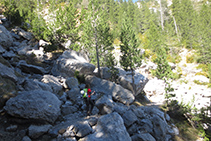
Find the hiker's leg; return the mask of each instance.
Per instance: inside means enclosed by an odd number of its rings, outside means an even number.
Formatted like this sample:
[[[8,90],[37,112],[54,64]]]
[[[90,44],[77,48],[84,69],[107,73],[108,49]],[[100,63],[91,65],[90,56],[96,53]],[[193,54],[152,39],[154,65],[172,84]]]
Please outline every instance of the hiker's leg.
[[[95,104],[94,100],[90,100],[90,105],[91,105],[90,109],[90,113],[91,113],[94,107],[94,102]]]

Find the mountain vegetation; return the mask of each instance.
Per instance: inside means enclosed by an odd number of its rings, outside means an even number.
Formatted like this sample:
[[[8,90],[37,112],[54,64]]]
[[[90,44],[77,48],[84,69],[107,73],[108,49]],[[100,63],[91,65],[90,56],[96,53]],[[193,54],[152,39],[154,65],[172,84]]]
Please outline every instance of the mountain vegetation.
[[[140,67],[145,58],[151,59],[152,62],[156,63],[158,67],[152,74],[160,79],[164,79],[167,84],[167,79],[176,79],[180,76],[172,72],[168,62],[176,63],[180,62],[180,57],[178,52],[184,48],[190,50],[194,50],[194,54],[185,59],[191,62],[199,63],[203,71],[203,75],[207,77],[211,81],[211,20],[211,0],[202,0],[198,1],[188,0],[139,0],[135,3],[131,0],[55,0],[2,0],[0,3],[3,8],[3,13],[12,25],[19,26],[28,31],[32,32],[37,40],[43,39],[50,44],[44,47],[45,51],[65,50],[65,46],[73,50],[86,53],[92,63],[98,67],[98,76],[101,77],[100,67],[109,67],[113,75],[111,80],[114,81],[118,72],[114,67],[119,63],[126,70],[134,71],[138,67]],[[113,51],[117,45],[121,53],[120,62],[116,61]],[[142,55],[141,50],[144,49],[145,51]],[[210,83],[207,83],[208,87],[211,87]],[[68,41],[71,43],[67,45]]]

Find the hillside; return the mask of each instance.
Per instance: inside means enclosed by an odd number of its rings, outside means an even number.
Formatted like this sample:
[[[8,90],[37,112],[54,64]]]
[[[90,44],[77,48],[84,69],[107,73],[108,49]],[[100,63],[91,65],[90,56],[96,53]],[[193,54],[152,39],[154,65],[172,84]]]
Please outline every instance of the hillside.
[[[177,0],[167,1],[163,0],[159,1],[152,0],[133,3],[131,1],[98,0],[48,1],[37,1],[33,0],[25,1],[12,1],[6,0],[0,3],[0,31],[0,66],[1,70],[0,77],[1,90],[0,97],[0,125],[0,136],[4,140],[102,140],[167,140],[210,140],[210,92],[211,71],[210,24],[210,1]],[[96,102],[91,116],[86,115],[86,104],[80,92],[88,83],[96,93],[93,97]]]

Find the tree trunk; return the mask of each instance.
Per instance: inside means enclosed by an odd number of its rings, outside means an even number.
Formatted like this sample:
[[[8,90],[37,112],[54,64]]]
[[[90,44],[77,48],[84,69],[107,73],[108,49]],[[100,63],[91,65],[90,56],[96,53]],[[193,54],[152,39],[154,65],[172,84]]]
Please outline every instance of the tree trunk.
[[[164,23],[163,14],[162,7],[161,0],[159,1],[160,7],[160,11],[161,21],[161,25],[163,31],[164,29]]]
[[[136,94],[136,89],[134,76],[135,74],[134,70],[132,68],[132,82],[134,93],[135,96]]]
[[[175,27],[175,30],[179,41],[180,41],[179,36],[178,30],[177,27],[176,21],[173,15],[172,15]]]
[[[98,46],[98,42],[96,30],[96,27],[94,27],[95,33],[95,39],[96,53],[97,60],[98,70],[98,77],[101,78],[101,74],[99,61],[99,57]]]

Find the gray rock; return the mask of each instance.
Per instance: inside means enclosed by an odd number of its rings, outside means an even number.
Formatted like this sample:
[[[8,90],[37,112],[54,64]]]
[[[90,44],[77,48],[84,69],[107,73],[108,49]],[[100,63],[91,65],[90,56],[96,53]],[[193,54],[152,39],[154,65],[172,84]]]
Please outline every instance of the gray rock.
[[[11,36],[16,39],[19,40],[20,40],[21,37],[13,32],[11,32]]]
[[[22,140],[23,141],[31,141],[31,140],[28,136],[24,136]]]
[[[148,81],[148,79],[146,77],[139,73],[135,72],[134,79],[134,86],[135,86],[133,89],[132,77],[131,72],[126,72],[126,75],[121,75],[119,76],[119,80],[118,80],[121,86],[131,91],[132,91],[132,92],[135,96],[139,94],[143,91],[144,87]]]
[[[17,75],[16,77],[15,73],[13,69],[6,66],[0,63],[0,71],[1,69],[0,74],[3,78],[7,78],[15,82],[19,81],[18,80]]]
[[[13,43],[13,39],[9,31],[2,25],[0,25],[0,45],[4,46],[5,47],[10,47],[12,44]]]
[[[43,121],[47,121],[51,123],[53,123],[57,118],[60,114],[60,109],[61,101],[52,93],[47,91],[39,90],[35,90],[31,91],[26,91],[22,92],[18,95],[15,97],[10,99],[6,102],[6,106],[4,108],[7,112],[9,114],[16,117],[19,117],[27,119],[33,119]]]
[[[6,52],[6,51],[0,44],[0,53],[2,53]]]
[[[119,114],[115,112],[113,113],[101,116],[98,121],[96,126],[96,130],[94,134],[91,134],[87,136],[86,137],[81,139],[81,141],[131,141],[131,139],[124,125],[123,120]]]
[[[66,51],[58,58],[54,64],[52,69],[51,71],[53,75],[58,76],[69,77],[73,77],[76,70],[77,71],[80,73],[78,74],[84,74],[88,75],[89,74],[93,74],[93,72],[95,68],[95,66],[89,63],[88,62],[86,59],[84,59],[83,55],[77,52],[68,50],[69,51]]]
[[[144,108],[140,107],[137,107],[137,108],[133,110],[134,114],[139,118],[141,119],[145,118]]]
[[[27,64],[26,61],[22,60],[18,63],[18,66],[17,67],[21,69],[23,72],[31,74],[30,73],[40,74],[44,74],[45,72],[44,68],[38,66]]]
[[[72,89],[73,88],[78,87],[79,84],[77,79],[73,77],[70,77],[66,79],[66,84],[68,87],[68,88]]]
[[[47,84],[37,81],[39,80],[33,79],[26,79],[24,83],[23,82],[23,87],[26,91],[35,90],[43,90],[51,92],[53,92],[52,88]]]
[[[109,68],[107,67],[101,67],[100,70],[101,74],[101,78],[104,79],[109,80],[107,79],[111,78],[111,73],[109,72]],[[98,68],[96,68],[94,72],[94,73],[97,77],[98,73]]]
[[[139,121],[138,124],[140,125],[138,130],[147,132],[151,134],[153,133],[153,125],[151,120],[149,119],[143,119]]]
[[[154,131],[152,135],[157,139],[155,140],[165,140],[168,127],[169,126],[165,123],[167,122],[164,122],[159,116],[155,116],[152,118],[153,128]]]
[[[103,80],[94,76],[90,76],[90,75],[85,78],[87,84],[91,84],[90,85],[94,91],[95,90],[97,92],[106,94],[107,95],[111,95],[113,99],[125,104],[129,104],[133,102],[135,98],[134,96],[129,90],[125,89],[121,86],[109,81],[105,80]]]
[[[63,115],[66,115],[71,114],[77,112],[78,111],[77,107],[66,104],[64,104],[63,106],[62,104],[61,111]]]
[[[28,133],[29,137],[32,137],[30,138],[35,139],[48,132],[48,130],[53,126],[51,125],[40,125],[42,126],[35,125],[31,125],[28,129]]]
[[[17,130],[18,126],[16,125],[12,125],[8,127],[7,126],[6,131],[11,132],[13,132]]]
[[[77,137],[81,137],[80,138],[84,137],[93,132],[93,129],[92,129],[87,121],[82,121],[84,122],[77,122],[73,129],[73,132],[75,132]]]
[[[121,103],[114,103],[114,111],[121,115],[123,115],[128,109],[129,111],[129,106],[127,106]]]
[[[139,133],[141,134],[137,134],[131,137],[132,141],[157,141],[155,139],[151,134],[147,133]]]
[[[6,52],[1,55],[5,58],[9,58],[9,59],[17,56],[16,55],[11,49],[9,52]]]
[[[73,88],[67,92],[67,95],[68,97],[71,101],[76,102],[80,97],[81,99],[81,96],[80,89],[76,87],[74,88]]]
[[[52,75],[44,75],[41,81],[44,83],[48,84],[53,90],[53,93],[58,94],[62,91],[63,88],[60,82],[60,78],[58,78]]]
[[[129,127],[128,126],[127,130],[130,135],[131,136],[138,133],[139,131],[139,126],[141,126],[135,123],[133,124]]]
[[[16,50],[19,55],[26,55],[28,51],[32,50],[31,49],[31,46],[27,45],[27,44],[24,40],[18,47],[18,49]]]
[[[113,100],[110,98],[104,95],[101,97],[101,98],[96,101],[95,105],[99,110],[101,115],[102,114],[103,115],[104,114],[108,114],[113,112]]]
[[[14,30],[13,28],[13,31],[17,32],[19,36],[20,36],[28,40],[31,40],[33,37],[32,33],[24,31],[24,30],[18,27],[17,26]]]
[[[122,116],[122,117],[124,121],[125,126],[128,127],[132,125],[132,124],[138,120],[136,115],[131,111],[133,110],[129,110],[125,112]]]
[[[15,42],[13,42],[13,46],[14,46],[18,47],[21,43],[17,41]]]

